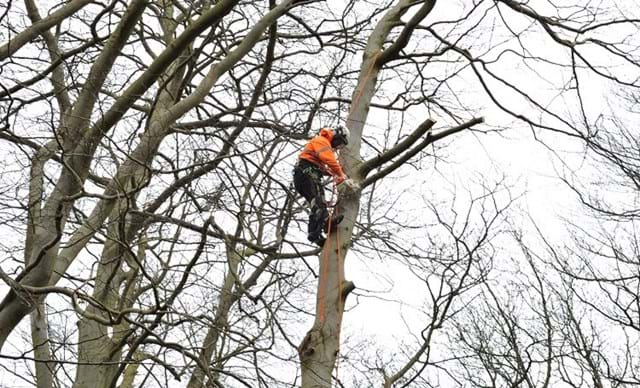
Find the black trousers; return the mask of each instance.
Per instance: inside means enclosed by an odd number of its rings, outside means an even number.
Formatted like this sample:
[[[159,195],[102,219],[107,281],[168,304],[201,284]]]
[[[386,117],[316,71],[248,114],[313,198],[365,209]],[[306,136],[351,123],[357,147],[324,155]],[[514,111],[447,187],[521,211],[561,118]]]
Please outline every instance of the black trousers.
[[[329,214],[324,196],[324,190],[321,182],[322,174],[320,170],[311,163],[301,160],[294,169],[294,173],[293,178],[296,191],[304,197],[309,204],[310,208],[308,227],[308,236],[310,240],[315,240],[321,235],[326,225]]]

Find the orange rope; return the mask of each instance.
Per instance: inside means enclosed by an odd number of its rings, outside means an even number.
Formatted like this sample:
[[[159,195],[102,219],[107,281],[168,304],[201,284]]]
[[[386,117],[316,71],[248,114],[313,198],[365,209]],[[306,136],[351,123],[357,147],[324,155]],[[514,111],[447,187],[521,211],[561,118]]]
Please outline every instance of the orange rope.
[[[323,246],[322,258],[320,262],[321,272],[319,281],[318,302],[318,309],[319,321],[324,324],[326,316],[326,294],[327,282],[329,267],[330,236],[333,216],[333,212],[330,212],[328,220],[327,237],[324,248]],[[336,188],[334,183],[332,198]]]
[[[343,294],[343,281],[344,279],[341,249],[340,233],[336,229],[337,253],[338,284],[338,299],[337,304],[339,317],[338,320],[337,351],[336,352],[336,380],[338,380],[339,374],[339,366],[340,343],[341,329],[343,310],[343,300],[342,302]],[[336,214],[338,214],[338,210],[336,207]]]
[[[325,293],[329,267],[329,259],[330,235],[331,221],[332,217],[330,214],[329,221],[329,227],[327,233],[327,239],[323,248],[322,261],[321,259],[320,265],[322,269],[320,276],[319,283],[319,304],[318,309],[319,319],[322,324],[324,324],[326,316],[326,299],[326,293]]]

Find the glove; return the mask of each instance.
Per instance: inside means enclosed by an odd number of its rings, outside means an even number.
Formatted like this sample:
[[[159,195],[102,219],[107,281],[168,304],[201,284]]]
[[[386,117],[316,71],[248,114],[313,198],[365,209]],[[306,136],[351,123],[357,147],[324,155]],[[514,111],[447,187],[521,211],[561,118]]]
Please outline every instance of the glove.
[[[344,186],[350,190],[352,191],[356,191],[360,190],[360,186],[353,180],[351,179],[347,179],[342,182],[342,186]]]
[[[358,192],[361,188],[360,187],[356,182],[351,179],[346,179],[339,185],[338,186],[338,191],[340,196],[348,196],[346,197],[353,195]]]

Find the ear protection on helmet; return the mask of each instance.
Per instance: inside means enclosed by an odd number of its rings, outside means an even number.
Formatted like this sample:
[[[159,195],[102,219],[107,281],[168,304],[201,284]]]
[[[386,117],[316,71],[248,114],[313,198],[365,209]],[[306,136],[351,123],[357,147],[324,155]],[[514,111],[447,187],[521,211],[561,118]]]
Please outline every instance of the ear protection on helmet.
[[[337,126],[333,131],[334,131],[334,135],[331,142],[332,147],[336,148],[337,147],[343,146],[348,144],[350,135],[349,129],[341,126]]]

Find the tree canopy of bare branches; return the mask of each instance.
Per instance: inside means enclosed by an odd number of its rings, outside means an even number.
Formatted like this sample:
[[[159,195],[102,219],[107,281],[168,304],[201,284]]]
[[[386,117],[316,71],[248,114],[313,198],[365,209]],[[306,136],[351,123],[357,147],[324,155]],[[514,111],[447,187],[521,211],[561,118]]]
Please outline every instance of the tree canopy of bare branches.
[[[0,360],[0,381],[38,387],[287,387],[376,386],[385,387],[594,387],[639,385],[640,267],[636,227],[638,212],[638,132],[634,129],[640,76],[639,11],[628,3],[612,0],[556,4],[546,1],[484,0],[451,3],[432,0],[346,1],[133,0],[100,2],[73,0],[63,2],[23,0],[0,5],[0,143],[2,170],[0,189]],[[351,142],[338,155],[347,175],[359,184],[359,189],[333,188],[331,209],[345,217],[321,249],[304,240],[305,206],[291,186],[291,170],[301,145],[321,127],[348,126]],[[558,171],[557,183],[581,212],[565,219],[566,239],[553,234],[552,222],[521,210],[528,193],[510,178],[511,169],[496,160],[530,158],[509,149],[511,137],[527,138],[532,154],[543,148]],[[463,166],[461,155],[473,161]]]

